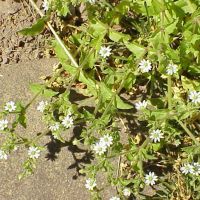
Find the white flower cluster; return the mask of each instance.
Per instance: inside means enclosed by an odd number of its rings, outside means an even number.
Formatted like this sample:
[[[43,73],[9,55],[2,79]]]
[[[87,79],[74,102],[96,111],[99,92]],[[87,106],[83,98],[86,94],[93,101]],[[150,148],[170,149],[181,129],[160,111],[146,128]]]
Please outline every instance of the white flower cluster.
[[[190,99],[192,103],[197,104],[199,104],[200,102],[200,92],[196,91],[191,91],[189,95],[189,99]]]
[[[29,146],[28,153],[29,157],[33,159],[37,159],[40,155],[40,151],[41,152],[39,148],[37,147],[31,146],[30,148]]]
[[[86,180],[86,182],[85,186],[88,190],[92,190],[97,186],[96,181],[97,180],[93,179],[90,178]]]
[[[157,180],[158,180],[158,176],[156,176],[154,172],[148,172],[150,173],[146,175],[145,178],[145,183],[148,185],[154,185]]]
[[[109,47],[107,47],[103,46],[102,48],[101,46],[99,53],[101,57],[106,58],[110,56],[111,54],[111,50],[113,50]]]
[[[181,168],[180,166],[180,170],[183,174],[187,175],[188,174],[196,175],[200,175],[200,164],[197,162],[192,162],[194,163],[189,164],[191,163],[184,164]]]
[[[136,103],[135,102],[135,106],[137,110],[141,110],[146,108],[148,104],[147,101],[144,100]]]
[[[6,111],[11,112],[15,111],[16,110],[16,106],[14,102],[12,101],[8,101],[10,102],[7,102],[4,108]]]
[[[151,63],[149,60],[146,60],[144,59],[140,61],[139,66],[139,70],[143,73],[149,72],[152,68]]]
[[[69,111],[68,112],[67,117],[66,115],[62,121],[62,125],[66,128],[71,128],[73,125],[73,119],[71,115],[73,114]]]
[[[7,128],[8,124],[8,120],[0,120],[0,131],[2,131]]]
[[[48,102],[46,101],[43,101],[39,102],[39,103],[37,107],[37,109],[38,111],[43,113],[45,109],[48,104]]]
[[[0,149],[0,159],[2,160],[4,160],[2,159],[7,160],[8,156],[5,152],[6,151],[4,151]]]
[[[176,73],[177,73],[178,69],[178,66],[174,64],[173,65],[172,63],[168,65],[166,71],[166,72],[168,75],[172,75]]]
[[[163,137],[163,132],[162,134],[161,130],[157,129],[155,130],[153,130],[150,134],[150,138],[154,143],[159,142],[160,142],[160,139],[165,137]]]
[[[107,150],[107,148],[111,146],[113,144],[113,140],[112,136],[111,136],[108,134],[104,135],[104,136],[100,138],[100,140],[93,145],[92,148],[95,152],[96,154],[100,155],[104,154]]]

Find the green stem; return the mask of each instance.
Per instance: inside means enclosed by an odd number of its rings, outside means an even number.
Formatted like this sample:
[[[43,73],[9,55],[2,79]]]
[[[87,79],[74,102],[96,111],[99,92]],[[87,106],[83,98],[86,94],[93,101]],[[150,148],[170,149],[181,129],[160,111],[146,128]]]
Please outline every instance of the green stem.
[[[196,139],[194,135],[192,133],[186,126],[183,122],[177,119],[176,120],[185,131],[194,142],[196,145],[199,145],[199,143]]]
[[[68,57],[73,65],[78,68],[79,66],[76,61],[73,57],[69,51],[65,46],[65,45],[56,32],[52,26],[48,21],[47,23],[46,23],[49,28],[53,34],[55,38],[58,42],[64,51],[65,53]],[[44,15],[40,10],[33,0],[29,0],[29,1],[31,4],[35,9],[41,17],[44,17]]]
[[[39,91],[32,99],[25,107],[24,109],[27,110],[29,106],[33,103],[38,96],[42,93],[43,89]]]
[[[169,74],[167,82],[168,88],[168,109],[171,110],[172,108],[172,82],[171,77]]]
[[[127,76],[128,78],[129,73],[127,73],[127,74],[121,82],[120,86],[119,87],[116,92],[114,92],[109,103],[106,108],[104,112],[105,113],[103,113],[101,118],[105,117],[110,110],[110,109],[115,98],[118,93],[119,95],[119,93],[123,87],[124,85],[124,81],[125,83]]]

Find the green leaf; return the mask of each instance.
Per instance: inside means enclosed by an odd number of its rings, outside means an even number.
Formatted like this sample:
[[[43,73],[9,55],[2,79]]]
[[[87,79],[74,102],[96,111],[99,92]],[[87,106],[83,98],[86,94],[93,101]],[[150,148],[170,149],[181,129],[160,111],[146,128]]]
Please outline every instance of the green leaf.
[[[115,42],[119,42],[121,40],[125,40],[126,41],[130,40],[131,37],[128,35],[115,31],[111,29],[110,29],[109,33],[109,37],[111,40]]]
[[[128,43],[129,42],[125,42],[126,47],[135,55],[137,59],[141,59],[144,55],[146,51],[145,47],[143,47],[143,46],[138,44],[134,42]]]
[[[72,75],[75,75],[77,71],[77,68],[74,67],[68,64],[61,62],[63,67],[66,71]]]
[[[50,89],[44,89],[43,93],[42,94],[43,96],[48,97],[52,97],[58,94],[60,92],[56,92]]]
[[[45,89],[45,86],[37,83],[32,83],[34,84],[30,84],[30,90],[35,94],[39,93],[40,92]]]
[[[117,94],[116,98],[117,108],[120,109],[129,109],[133,108],[133,106],[127,103],[125,103]]]
[[[45,15],[45,17],[38,19],[36,23],[30,27],[29,28],[25,28],[19,31],[19,33],[24,34],[22,35],[32,36],[36,35],[40,33],[44,30],[46,21],[47,21],[47,17]]]
[[[56,55],[61,62],[63,63],[69,60],[68,59],[68,58],[66,54],[60,44],[55,40],[52,42],[52,45],[55,51]]]
[[[165,9],[164,2],[161,0],[152,0],[152,5],[154,10],[156,14],[158,14],[164,10]]]
[[[104,84],[106,83],[101,82],[99,85],[101,92],[102,97],[101,97],[103,102],[105,102],[109,100],[111,100],[111,98],[113,94],[113,93],[110,88],[109,88]],[[131,109],[133,106],[124,102],[123,101],[117,94],[115,100],[116,101],[115,104],[116,102],[116,107],[119,109]]]
[[[186,76],[181,76],[182,85],[185,90],[190,90],[188,91],[196,90],[200,90],[200,82],[197,80],[191,80],[185,77]]]

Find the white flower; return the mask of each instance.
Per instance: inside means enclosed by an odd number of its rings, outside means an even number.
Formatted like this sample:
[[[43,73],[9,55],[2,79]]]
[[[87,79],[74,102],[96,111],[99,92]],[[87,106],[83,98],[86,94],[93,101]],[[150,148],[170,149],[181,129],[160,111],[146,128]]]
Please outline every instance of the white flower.
[[[141,110],[146,108],[148,104],[147,101],[143,100],[144,101],[135,103],[135,106],[137,110]]]
[[[40,152],[41,152],[38,147],[32,147],[34,146],[30,147],[29,146],[28,153],[29,157],[33,159],[36,158],[38,158],[40,156]]]
[[[40,112],[44,112],[45,108],[48,104],[48,102],[46,101],[43,101],[39,102],[39,103],[37,107],[37,110]]]
[[[191,172],[192,174],[197,176],[200,175],[200,164],[198,162],[194,162],[193,165],[193,169],[195,170]]]
[[[3,150],[0,150],[0,159],[2,159],[7,160],[8,156]]]
[[[94,4],[96,1],[97,0],[88,0],[89,3]]]
[[[194,166],[188,163],[186,164],[184,164],[180,169],[183,174],[185,174],[192,173],[193,175],[194,171]]]
[[[49,129],[53,132],[58,130],[59,128],[59,123],[57,122],[54,124],[49,126]]]
[[[148,72],[152,69],[151,62],[148,60],[142,59],[144,60],[141,60],[139,64],[139,68],[142,73]]]
[[[109,57],[111,54],[111,50],[113,50],[109,47],[101,47],[100,51],[99,52],[100,55],[104,58]]]
[[[129,197],[131,194],[131,190],[128,188],[124,188],[123,193],[124,196]]]
[[[145,183],[148,185],[154,185],[155,183],[158,179],[158,178],[155,174],[154,172],[148,172],[150,173],[146,175],[145,178]]]
[[[192,103],[196,104],[200,103],[200,92],[195,91],[191,91],[189,95],[189,99],[193,102]]]
[[[111,136],[108,134],[104,135],[104,136],[100,138],[100,143],[105,143],[105,146],[109,147],[113,144],[113,140],[112,136]]]
[[[96,154],[100,155],[104,154],[107,150],[107,146],[104,142],[100,142],[100,141],[96,143],[95,143],[92,148],[95,152]]]
[[[86,180],[86,182],[85,186],[88,190],[92,190],[97,186],[96,181],[97,180],[93,179],[90,178]]]
[[[114,197],[110,198],[110,200],[120,200],[120,198],[118,197]]]
[[[48,0],[44,0],[42,4],[42,6],[45,12],[46,11],[49,9],[49,4]]]
[[[0,130],[2,131],[7,128],[8,122],[8,120],[0,120]]]
[[[181,143],[180,140],[175,140],[174,143],[174,144],[177,148]]]
[[[150,137],[154,143],[159,142],[160,142],[160,139],[165,137],[163,137],[163,132],[162,134],[161,130],[157,129],[155,130],[154,130],[150,133]]]
[[[64,118],[62,121],[62,125],[66,128],[69,128],[73,126],[73,118],[69,115],[71,115],[71,113],[69,114],[65,117]]]
[[[174,64],[169,64],[167,67],[166,72],[168,75],[172,75],[176,73],[178,70],[178,66]]]
[[[7,102],[4,108],[5,110],[11,112],[16,110],[16,106],[14,102],[12,101],[8,102]]]

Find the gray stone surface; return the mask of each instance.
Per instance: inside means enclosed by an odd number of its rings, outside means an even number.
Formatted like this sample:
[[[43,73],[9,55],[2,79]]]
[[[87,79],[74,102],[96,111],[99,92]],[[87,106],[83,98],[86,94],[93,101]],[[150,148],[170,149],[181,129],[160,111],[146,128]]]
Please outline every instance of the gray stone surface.
[[[25,160],[27,153],[24,147],[19,148],[16,152],[12,153],[7,161],[0,161],[0,175],[1,179],[0,184],[0,200],[78,200],[76,199],[85,200],[90,200],[89,194],[85,189],[84,185],[85,179],[83,176],[77,176],[77,169],[69,166],[75,163],[74,156],[76,156],[81,159],[84,153],[75,153],[71,150],[69,145],[53,144],[48,143],[52,140],[47,135],[42,142],[45,144],[49,144],[48,147],[56,153],[57,158],[53,161],[46,158],[48,152],[48,148],[45,149],[38,161],[37,168],[34,175],[19,181],[17,177],[21,170],[21,163]],[[21,100],[28,102],[33,96],[29,90],[29,84],[33,82],[38,82],[40,81],[39,77],[43,75],[47,75],[51,73],[53,65],[57,63],[57,60],[53,59],[44,59],[31,62],[12,65],[3,65],[0,69],[0,93],[0,106],[4,102],[11,100]],[[45,128],[42,122],[40,114],[36,110],[36,104],[34,104],[30,107],[28,115],[29,117],[27,130],[22,130],[21,134],[28,136],[44,130]]]

